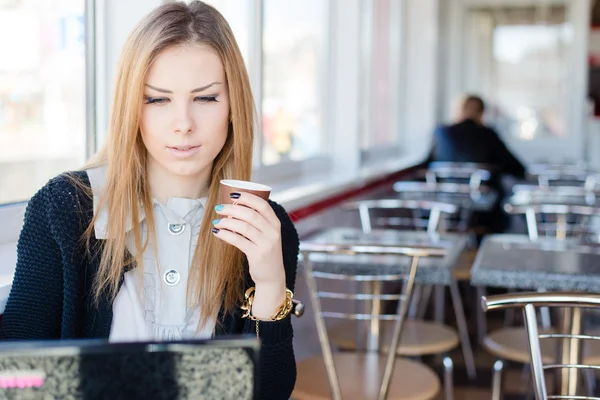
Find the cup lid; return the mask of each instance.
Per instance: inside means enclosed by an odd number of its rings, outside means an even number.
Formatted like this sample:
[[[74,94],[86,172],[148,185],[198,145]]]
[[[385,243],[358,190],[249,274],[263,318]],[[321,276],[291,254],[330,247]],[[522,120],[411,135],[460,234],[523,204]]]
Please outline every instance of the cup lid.
[[[237,188],[248,190],[263,191],[272,191],[272,188],[269,186],[257,183],[247,181],[237,180],[221,180],[220,183],[226,186]]]

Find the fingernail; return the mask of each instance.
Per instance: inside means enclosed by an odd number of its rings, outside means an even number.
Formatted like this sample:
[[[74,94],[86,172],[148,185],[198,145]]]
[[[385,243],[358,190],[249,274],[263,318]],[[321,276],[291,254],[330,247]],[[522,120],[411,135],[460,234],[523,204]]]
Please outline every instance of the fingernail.
[[[216,219],[212,221],[212,224],[215,225],[219,223],[220,221],[220,219]]]
[[[239,199],[241,195],[241,194],[236,192],[232,192],[231,194],[230,192],[230,198],[235,199]]]
[[[220,230],[216,228],[212,228],[212,232],[215,234],[217,234],[219,231]]]
[[[215,207],[215,211],[222,211],[224,207],[224,205],[220,204],[216,206]]]

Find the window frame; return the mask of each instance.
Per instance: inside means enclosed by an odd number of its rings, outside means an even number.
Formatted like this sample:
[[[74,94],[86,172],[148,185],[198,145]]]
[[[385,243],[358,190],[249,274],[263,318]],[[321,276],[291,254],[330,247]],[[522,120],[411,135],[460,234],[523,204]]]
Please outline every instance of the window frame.
[[[374,24],[376,0],[364,0],[363,5],[362,38],[363,55],[361,65],[361,83],[362,101],[361,107],[360,158],[362,166],[369,166],[379,163],[384,163],[395,157],[399,157],[403,148],[402,143],[402,120],[405,103],[405,87],[403,83],[406,72],[404,60],[406,35],[405,26],[406,2],[390,1],[389,30],[389,46],[390,62],[389,77],[392,88],[391,104],[393,110],[390,123],[391,135],[391,141],[382,145],[369,146],[363,148],[364,135],[368,135],[372,127],[372,109],[370,105],[373,103],[374,94],[372,89],[373,73],[372,59],[374,50],[375,30]]]

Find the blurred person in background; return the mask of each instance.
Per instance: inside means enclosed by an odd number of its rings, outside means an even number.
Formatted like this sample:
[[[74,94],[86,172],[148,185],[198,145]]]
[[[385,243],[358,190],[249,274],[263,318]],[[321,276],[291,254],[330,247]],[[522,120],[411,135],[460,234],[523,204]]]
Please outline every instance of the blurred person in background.
[[[493,169],[491,178],[488,185],[498,192],[498,201],[490,214],[477,216],[477,223],[485,225],[492,232],[503,232],[508,227],[508,217],[501,208],[501,202],[505,194],[501,180],[502,175],[510,175],[519,179],[525,179],[525,167],[511,152],[493,129],[484,125],[483,118],[486,107],[482,98],[475,95],[468,95],[462,102],[457,123],[452,125],[442,126],[436,129],[432,148],[426,164],[437,161],[444,162],[473,163],[487,164]]]

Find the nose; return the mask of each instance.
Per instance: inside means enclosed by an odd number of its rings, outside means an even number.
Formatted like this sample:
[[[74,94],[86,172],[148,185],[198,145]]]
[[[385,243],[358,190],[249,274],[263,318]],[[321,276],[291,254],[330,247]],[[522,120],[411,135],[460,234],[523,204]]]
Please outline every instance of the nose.
[[[194,122],[192,117],[190,108],[186,105],[183,104],[175,108],[175,114],[173,118],[172,126],[175,133],[186,134],[191,133],[194,128]]]

